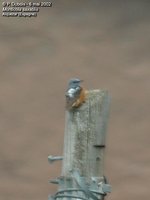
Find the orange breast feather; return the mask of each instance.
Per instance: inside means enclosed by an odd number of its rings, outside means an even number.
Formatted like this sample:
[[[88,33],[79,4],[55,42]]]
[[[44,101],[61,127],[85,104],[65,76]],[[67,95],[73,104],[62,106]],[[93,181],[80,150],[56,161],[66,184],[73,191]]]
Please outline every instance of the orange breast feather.
[[[82,88],[79,96],[77,100],[73,103],[72,107],[76,107],[76,108],[80,106],[85,102],[86,98],[85,90],[86,89]]]

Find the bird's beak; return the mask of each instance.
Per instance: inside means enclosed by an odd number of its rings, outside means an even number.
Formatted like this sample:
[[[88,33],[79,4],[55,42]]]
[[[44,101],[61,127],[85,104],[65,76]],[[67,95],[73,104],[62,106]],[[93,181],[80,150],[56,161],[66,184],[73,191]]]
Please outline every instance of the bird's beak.
[[[80,82],[83,82],[85,80],[80,80]]]

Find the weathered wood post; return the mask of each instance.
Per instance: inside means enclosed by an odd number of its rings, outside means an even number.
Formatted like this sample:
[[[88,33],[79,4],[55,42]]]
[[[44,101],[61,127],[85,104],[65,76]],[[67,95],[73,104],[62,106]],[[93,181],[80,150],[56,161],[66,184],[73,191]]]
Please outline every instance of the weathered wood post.
[[[104,166],[104,156],[106,128],[107,121],[109,108],[109,97],[107,91],[94,90],[87,93],[87,99],[85,104],[84,104],[78,109],[71,111],[66,111],[66,123],[65,127],[64,148],[64,155],[62,171],[62,176],[69,176],[71,170],[76,168],[80,170],[81,175],[89,179],[93,176],[96,177],[100,177],[104,175],[103,171],[104,169],[103,164]]]
[[[55,199],[59,198],[68,199],[66,198],[87,199],[92,199],[96,200],[99,199],[103,199],[107,192],[110,192],[110,186],[106,182],[104,175],[104,155],[105,147],[106,129],[109,110],[109,104],[110,98],[107,91],[101,90],[92,90],[87,92],[86,102],[79,108],[70,111],[66,111],[65,135],[64,140],[64,152],[63,159],[62,172],[61,176],[59,180],[59,189],[60,193],[56,194]],[[83,194],[80,194],[82,190]]]

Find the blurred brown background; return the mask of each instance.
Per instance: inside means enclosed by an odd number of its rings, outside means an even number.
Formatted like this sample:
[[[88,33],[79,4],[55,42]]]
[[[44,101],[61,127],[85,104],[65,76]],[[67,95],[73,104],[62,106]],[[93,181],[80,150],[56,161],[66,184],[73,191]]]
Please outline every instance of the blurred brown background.
[[[105,173],[109,180],[113,188],[112,193],[106,198],[112,200],[135,200],[150,200],[150,138],[149,133],[150,125],[150,93],[149,89],[150,79],[150,2],[147,0],[131,0],[121,1],[84,0],[80,1],[70,0],[55,0],[52,8],[41,8],[37,18],[0,18],[0,139],[0,200],[46,200],[48,195],[53,193],[57,189],[48,184],[48,179],[53,178],[60,175],[61,163],[55,164],[50,166],[47,161],[48,154],[58,155],[62,155],[63,147],[64,123],[64,102],[65,104],[64,94],[69,77],[78,77],[85,80],[84,86],[89,89],[97,89],[95,88],[108,89],[112,97],[111,108],[111,112],[107,135],[106,168]]]

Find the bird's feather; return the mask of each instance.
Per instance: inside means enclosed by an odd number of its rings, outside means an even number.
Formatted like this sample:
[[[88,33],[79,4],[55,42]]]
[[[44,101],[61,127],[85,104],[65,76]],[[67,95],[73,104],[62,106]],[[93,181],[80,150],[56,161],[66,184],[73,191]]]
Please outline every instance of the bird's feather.
[[[76,107],[75,104],[78,99],[79,99],[81,91],[82,91],[82,88],[79,86],[75,88],[69,88],[66,93],[66,108],[69,109],[73,107]]]

